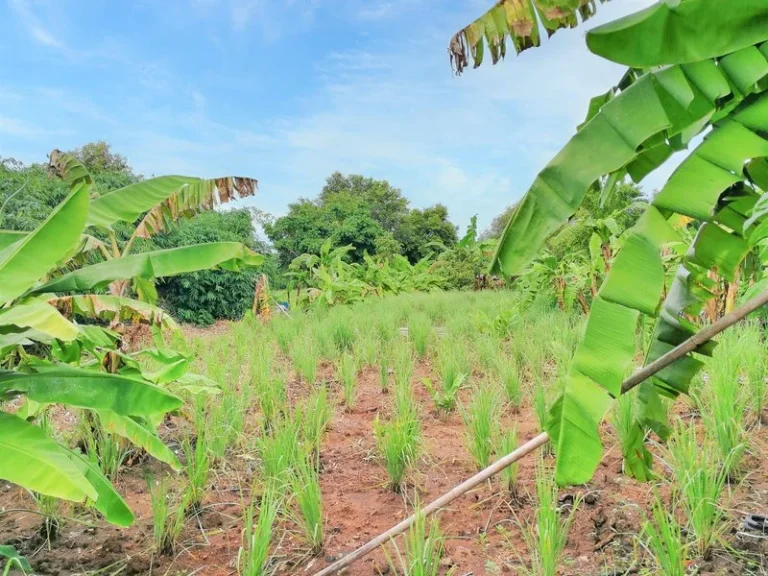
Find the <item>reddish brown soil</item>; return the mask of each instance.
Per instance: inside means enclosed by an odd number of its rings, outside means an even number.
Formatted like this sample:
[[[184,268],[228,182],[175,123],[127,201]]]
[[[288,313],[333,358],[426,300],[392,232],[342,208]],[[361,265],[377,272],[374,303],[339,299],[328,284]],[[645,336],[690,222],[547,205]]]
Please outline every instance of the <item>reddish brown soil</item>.
[[[392,398],[380,390],[377,368],[367,368],[360,374],[357,402],[353,410],[344,410],[336,384],[330,384],[339,403],[321,452],[322,482],[326,522],[326,551],[318,558],[302,556],[299,545],[287,536],[275,550],[281,574],[311,574],[403,519],[411,511],[414,498],[430,501],[477,471],[464,445],[464,427],[459,413],[439,417],[421,381],[430,368],[422,362],[413,377],[414,389],[421,408],[424,452],[402,495],[387,489],[385,471],[376,458],[372,426],[377,413],[387,416]],[[124,469],[117,485],[138,518],[134,527],[122,530],[111,527],[82,509],[69,509],[58,538],[48,545],[39,534],[40,516],[19,509],[36,510],[30,496],[10,485],[0,485],[0,543],[13,544],[29,557],[37,573],[62,575],[87,573],[114,574],[178,574],[233,575],[242,526],[240,489],[250,485],[256,464],[247,440],[211,477],[211,486],[200,515],[187,521],[182,547],[174,557],[151,558],[151,519],[142,463]],[[586,487],[561,492],[561,499],[578,493],[586,499],[577,512],[567,547],[561,575],[596,575],[642,573],[648,557],[634,542],[652,494],[652,485],[635,482],[622,474],[620,456],[607,425],[603,435],[610,444],[595,479]],[[532,492],[536,458],[531,456],[520,463],[518,498],[504,494],[498,482],[488,483],[460,498],[440,514],[442,532],[447,536],[444,574],[452,568],[454,576],[514,573],[527,553],[515,520],[528,521],[534,511],[527,493]],[[731,486],[725,504],[728,511],[729,543],[746,558],[763,563],[763,572],[758,568],[747,569],[744,559],[720,550],[708,561],[695,567],[702,574],[768,574],[768,543],[746,543],[735,533],[745,512],[768,511],[768,467],[765,457],[768,435],[765,428],[752,433],[756,450],[748,459],[749,473],[741,484]],[[381,549],[354,564],[346,574],[364,576],[389,572]],[[517,419],[521,442],[537,434],[536,420],[528,406],[518,415],[504,414],[505,426]],[[179,436],[173,423],[161,432],[170,443]],[[290,396],[302,395],[306,386],[293,381]],[[325,365],[320,373],[331,381],[333,371]]]

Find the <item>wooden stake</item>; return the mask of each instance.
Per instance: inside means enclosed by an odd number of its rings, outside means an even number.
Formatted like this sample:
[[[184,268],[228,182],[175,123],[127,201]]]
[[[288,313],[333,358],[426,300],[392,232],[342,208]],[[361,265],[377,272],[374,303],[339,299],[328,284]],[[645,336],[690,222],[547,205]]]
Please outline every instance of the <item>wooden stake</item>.
[[[328,576],[336,573],[408,529],[414,522],[419,514],[426,516],[430,515],[548,442],[550,438],[546,432],[542,432],[493,464],[458,485],[423,508],[416,514],[412,515],[357,549],[315,574],[313,576]],[[637,371],[622,383],[622,394],[627,392],[688,353],[695,350],[718,334],[741,320],[754,311],[768,303],[768,291],[765,291],[745,304],[699,332],[661,357]]]

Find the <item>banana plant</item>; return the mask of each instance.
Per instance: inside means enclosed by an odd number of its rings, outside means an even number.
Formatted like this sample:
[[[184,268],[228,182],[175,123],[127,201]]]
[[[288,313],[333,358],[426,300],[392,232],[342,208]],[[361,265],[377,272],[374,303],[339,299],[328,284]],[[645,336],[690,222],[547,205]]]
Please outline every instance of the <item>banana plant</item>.
[[[684,0],[680,2],[661,1],[644,10],[588,31],[586,44],[593,53],[629,67],[617,86],[591,100],[586,120],[556,157],[541,171],[515,211],[502,236],[492,262],[492,271],[510,276],[518,275],[543,247],[546,240],[576,212],[589,188],[601,179],[629,177],[637,183],[705,131],[707,136],[675,171],[626,235],[591,306],[588,323],[562,394],[553,407],[546,429],[556,446],[558,483],[580,484],[592,478],[604,450],[597,430],[614,398],[621,394],[621,382],[632,368],[636,352],[636,332],[641,316],[655,320],[655,330],[644,355],[648,364],[695,333],[706,319],[703,309],[715,297],[719,281],[733,281],[745,256],[767,242],[768,140],[768,42],[768,3],[763,0],[740,1],[738,10],[717,0]],[[539,44],[539,23],[548,31],[574,26],[593,13],[594,3],[584,0],[500,0],[485,14],[457,34],[450,42],[452,61],[460,73],[471,59],[480,66],[487,45],[494,63],[504,56],[508,40],[518,51]],[[669,432],[664,397],[672,399],[685,392],[716,344],[709,342],[641,384],[637,397],[634,443],[623,451],[628,470],[639,479],[651,478],[651,456],[643,442],[650,429],[665,439]],[[670,248],[682,246],[687,247],[671,282],[665,272]],[[683,215],[695,233],[690,241],[674,224]]]
[[[108,430],[131,441],[177,469],[179,461],[154,432],[152,423],[182,406],[182,400],[170,390],[194,392],[211,384],[186,372],[190,359],[163,349],[144,351],[165,366],[156,373],[145,373],[134,358],[117,349],[118,334],[98,326],[77,323],[77,317],[114,321],[128,318],[164,327],[176,327],[172,319],[158,307],[125,297],[90,293],[111,283],[136,277],[146,279],[217,266],[233,268],[260,263],[260,257],[238,243],[212,243],[184,250],[166,250],[117,258],[58,275],[79,252],[86,227],[93,222],[105,224],[119,212],[106,210],[107,204],[97,204],[94,217],[90,198],[91,176],[76,159],[60,153],[51,154],[51,170],[70,184],[70,193],[40,226],[30,233],[0,232],[0,402],[21,398],[26,402],[17,412],[0,409],[0,477],[38,493],[78,502],[88,502],[113,524],[128,525],[134,521],[131,511],[99,469],[86,458],[55,441],[33,422],[36,414],[48,404],[59,404],[94,411]],[[136,205],[131,205],[132,196],[121,196],[119,215],[127,219],[144,212],[149,201],[136,194]],[[179,189],[168,210],[179,208],[177,203],[190,195],[186,188]],[[159,217],[145,221],[152,230],[160,229]],[[174,194],[152,188],[158,197],[173,198]],[[175,213],[162,210],[155,213],[172,218]],[[217,184],[218,193],[229,189],[225,185]]]

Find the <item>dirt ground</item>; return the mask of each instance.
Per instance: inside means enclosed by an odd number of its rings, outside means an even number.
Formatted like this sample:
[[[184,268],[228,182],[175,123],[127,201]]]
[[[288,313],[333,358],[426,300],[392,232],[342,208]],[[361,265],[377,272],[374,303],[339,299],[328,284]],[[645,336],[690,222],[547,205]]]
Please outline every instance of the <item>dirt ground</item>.
[[[199,514],[187,519],[182,548],[174,557],[150,555],[152,536],[151,515],[144,473],[147,465],[160,472],[158,463],[133,461],[122,472],[116,485],[136,515],[136,525],[127,529],[113,528],[80,507],[69,507],[57,538],[49,543],[40,532],[41,519],[30,496],[15,486],[0,483],[0,543],[14,545],[30,559],[36,573],[65,576],[71,574],[192,574],[224,576],[234,574],[242,526],[241,490],[253,481],[257,461],[247,442],[211,475],[211,486]],[[392,395],[381,392],[377,367],[368,367],[360,373],[357,402],[353,410],[344,409],[337,384],[329,383],[338,404],[321,452],[321,476],[326,524],[326,547],[321,557],[307,557],[288,533],[274,550],[279,574],[312,574],[406,517],[415,498],[427,503],[477,471],[464,445],[464,428],[460,414],[438,415],[421,381],[429,372],[429,366],[421,362],[413,375],[414,391],[421,408],[424,454],[410,477],[406,494],[396,494],[387,488],[385,471],[376,458],[372,426],[377,413],[387,415]],[[561,491],[560,498],[565,505],[578,493],[583,499],[572,528],[560,574],[565,575],[593,575],[654,573],[635,538],[653,493],[653,485],[637,483],[622,474],[620,453],[606,424],[603,436],[609,445],[595,479],[585,487]],[[534,511],[530,497],[537,457],[528,457],[520,463],[518,495],[513,498],[502,490],[498,481],[490,482],[461,497],[439,515],[443,533],[447,536],[443,573],[458,576],[516,573],[527,552],[515,519],[526,523]],[[729,485],[725,501],[728,525],[727,540],[733,550],[718,550],[710,559],[691,566],[691,574],[768,574],[768,542],[746,539],[737,533],[745,513],[768,512],[768,464],[765,459],[768,435],[765,427],[752,433],[756,449],[747,457],[748,473],[740,483]],[[392,573],[381,549],[354,564],[345,574],[359,576]],[[517,420],[521,443],[538,433],[536,419],[529,406],[517,414],[505,414],[502,426]],[[172,448],[178,439],[181,420],[173,420],[160,431]],[[306,386],[292,381],[290,396],[304,395]],[[333,378],[332,369],[326,365],[319,372],[329,380]],[[677,410],[683,414],[689,408],[678,402]]]

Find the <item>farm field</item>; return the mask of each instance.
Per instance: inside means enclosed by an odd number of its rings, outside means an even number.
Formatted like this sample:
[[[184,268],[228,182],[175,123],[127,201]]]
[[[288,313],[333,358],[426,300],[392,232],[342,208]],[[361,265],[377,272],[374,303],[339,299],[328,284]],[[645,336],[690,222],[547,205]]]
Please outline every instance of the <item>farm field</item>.
[[[185,330],[187,340],[173,345],[195,354],[195,371],[221,383],[220,392],[186,390],[184,407],[164,420],[158,433],[182,461],[179,472],[114,439],[98,453],[112,454],[114,483],[136,515],[135,525],[124,530],[108,525],[86,508],[43,497],[35,501],[26,491],[4,482],[0,493],[0,543],[15,545],[40,574],[312,574],[383,531],[538,432],[568,370],[585,323],[584,318],[539,302],[523,309],[512,291],[404,295],[369,300],[350,306],[274,315],[267,325],[256,319]],[[598,472],[588,485],[552,491],[553,456],[546,448],[459,499],[421,527],[434,538],[413,540],[432,547],[434,574],[677,574],[655,541],[673,533],[687,574],[768,574],[768,542],[741,534],[743,516],[768,509],[768,436],[765,406],[765,342],[757,318],[723,334],[713,359],[693,383],[691,394],[672,407],[672,438],[666,445],[650,440],[657,478],[641,483],[624,473],[622,451],[633,403],[618,402],[601,432],[607,446]],[[402,574],[409,546],[402,537],[351,566],[347,575]],[[73,447],[103,440],[88,437],[87,416],[58,406],[50,415],[58,440]],[[541,545],[535,527],[551,526],[553,537]],[[553,550],[559,537],[563,543],[562,555]]]

